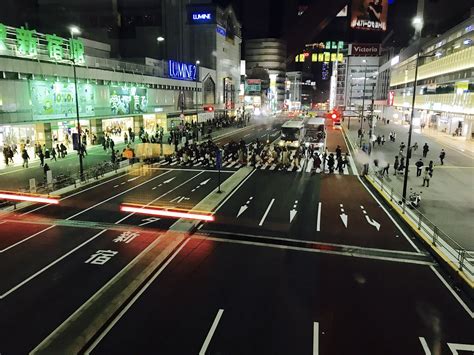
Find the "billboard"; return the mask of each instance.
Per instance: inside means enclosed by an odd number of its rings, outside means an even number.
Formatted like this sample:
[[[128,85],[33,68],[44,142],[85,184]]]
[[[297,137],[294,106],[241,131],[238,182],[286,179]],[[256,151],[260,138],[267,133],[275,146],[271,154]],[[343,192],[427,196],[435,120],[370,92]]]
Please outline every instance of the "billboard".
[[[31,96],[31,102],[34,120],[52,119],[76,117],[75,92],[75,88],[74,83],[61,81],[30,80],[29,85]],[[94,116],[95,100],[94,86],[86,83],[78,83],[79,113],[80,117]]]
[[[351,21],[351,28],[359,30],[380,31],[386,31],[387,27],[387,20],[388,4],[387,0],[353,0],[352,4]]]
[[[348,54],[354,56],[379,56],[380,54],[380,45],[378,44],[350,44]]]
[[[259,79],[246,79],[245,82],[245,94],[259,94],[261,91],[261,80]]]
[[[146,88],[129,87],[125,87],[111,86],[110,89],[110,103],[111,111],[113,115],[122,115],[140,113],[146,112],[148,102],[147,99],[147,92]]]

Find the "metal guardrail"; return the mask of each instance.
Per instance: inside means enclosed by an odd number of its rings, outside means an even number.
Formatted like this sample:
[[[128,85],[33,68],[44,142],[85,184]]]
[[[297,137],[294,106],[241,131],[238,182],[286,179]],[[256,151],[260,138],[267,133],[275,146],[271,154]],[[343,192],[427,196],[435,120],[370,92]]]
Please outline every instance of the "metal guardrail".
[[[365,175],[382,194],[393,203],[401,214],[407,217],[411,222],[413,227],[415,227],[438,252],[450,261],[459,272],[461,272],[472,285],[474,282],[474,251],[468,251],[442,230],[419,210],[410,206],[408,201],[404,201],[401,195],[394,191],[393,187],[389,185],[371,163],[365,169]],[[351,146],[353,152],[359,152],[360,150],[350,135],[346,134],[344,128],[344,136]]]

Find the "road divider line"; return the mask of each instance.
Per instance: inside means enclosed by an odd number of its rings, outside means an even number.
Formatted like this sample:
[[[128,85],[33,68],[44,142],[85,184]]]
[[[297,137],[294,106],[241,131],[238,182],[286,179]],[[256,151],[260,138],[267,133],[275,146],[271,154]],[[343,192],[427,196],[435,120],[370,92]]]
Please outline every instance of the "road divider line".
[[[189,179],[170,190],[156,198],[151,201],[144,206],[148,206],[165,196],[174,191],[182,186],[186,184],[190,181],[194,179],[200,175],[204,173],[204,171],[201,171],[201,172],[195,175]],[[134,212],[127,215],[115,223],[115,224],[119,224],[122,222],[135,214],[135,212]]]
[[[317,229],[316,229],[319,233],[320,229],[321,213],[321,208],[322,204],[320,201],[318,204],[317,221]]]
[[[2,253],[17,246],[30,239],[35,237],[40,234],[49,230],[55,227],[56,227],[56,225],[52,225],[48,227],[31,235],[30,236],[19,241],[1,250],[0,249],[0,253]]]
[[[319,324],[318,322],[314,322],[313,325],[313,355],[319,355]]]
[[[427,343],[424,337],[419,337],[420,342],[424,351],[425,355],[431,355],[431,352]]]
[[[275,200],[274,197],[270,202],[263,216],[262,217],[261,221],[259,222],[259,226],[262,226],[272,206]]]
[[[33,279],[59,262],[64,259],[68,256],[84,246],[98,237],[102,234],[108,230],[102,230],[76,247],[44,267],[15,286],[0,296],[0,299],[3,299],[13,292],[15,291]]]
[[[220,320],[224,311],[223,309],[219,309],[211,327],[208,333],[199,353],[199,355],[206,355],[206,352],[208,347],[217,327]]]
[[[110,331],[115,325],[142,295],[155,280],[187,244],[190,240],[188,237],[181,245],[166,261],[152,277],[146,282],[126,305],[122,309],[117,316],[115,316],[111,322],[107,326],[94,341],[90,346],[84,353],[87,355],[89,355],[93,349],[97,347],[97,346],[102,340]],[[53,337],[56,332],[63,326],[61,325],[47,338]],[[108,285],[113,284],[111,279],[100,291],[102,292]],[[91,299],[87,302],[92,302],[95,297],[91,297]],[[40,343],[39,347],[44,343],[46,343],[46,338],[41,345]],[[119,276],[122,272],[115,276]],[[82,308],[87,305],[85,305],[80,308]],[[66,325],[66,322],[62,323]],[[97,292],[98,295],[100,292]],[[79,310],[75,311],[78,312]]]
[[[240,189],[240,187],[257,171],[254,169],[244,178],[230,194],[217,206],[213,212],[213,214],[217,213],[220,208]]]
[[[151,179],[149,179],[139,184],[112,196],[106,199],[75,214],[65,219],[68,220],[72,219],[92,209],[109,201],[115,198],[125,194],[132,190],[133,190],[146,184],[150,182],[171,172],[171,170],[167,172],[166,172],[155,177]]]

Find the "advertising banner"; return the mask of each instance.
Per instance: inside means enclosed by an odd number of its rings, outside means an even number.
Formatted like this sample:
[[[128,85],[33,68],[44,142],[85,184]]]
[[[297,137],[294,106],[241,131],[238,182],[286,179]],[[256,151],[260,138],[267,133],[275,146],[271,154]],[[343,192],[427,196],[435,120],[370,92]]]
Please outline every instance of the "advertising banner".
[[[110,104],[111,110],[113,115],[124,115],[129,114],[142,113],[146,112],[148,102],[147,97],[147,93],[146,88],[112,86],[110,89]]]
[[[348,54],[352,56],[379,56],[380,54],[380,45],[378,44],[350,44]]]
[[[359,30],[380,31],[386,31],[387,27],[388,0],[353,0],[352,4],[351,21],[351,28]]]
[[[245,94],[259,94],[261,91],[261,80],[259,79],[248,79],[246,80],[245,81]]]
[[[29,82],[31,96],[33,115],[34,120],[65,118],[76,118],[75,92],[74,83],[64,82],[31,80]],[[78,84],[79,113],[81,117],[87,117],[94,116],[95,99],[94,96],[94,87],[90,84]]]

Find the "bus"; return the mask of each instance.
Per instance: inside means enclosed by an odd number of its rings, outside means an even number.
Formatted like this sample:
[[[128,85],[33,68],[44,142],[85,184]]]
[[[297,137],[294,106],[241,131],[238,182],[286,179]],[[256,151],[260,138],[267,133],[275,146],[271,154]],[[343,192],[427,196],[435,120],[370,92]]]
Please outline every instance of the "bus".
[[[315,117],[307,120],[305,127],[305,136],[304,140],[307,147],[312,147],[317,150],[321,151],[321,152],[325,150],[326,135],[325,126],[325,118],[321,117]]]
[[[298,148],[302,143],[304,139],[304,127],[305,129],[304,121],[300,120],[291,120],[284,123],[281,127],[281,132],[280,145],[285,146],[289,148]]]

